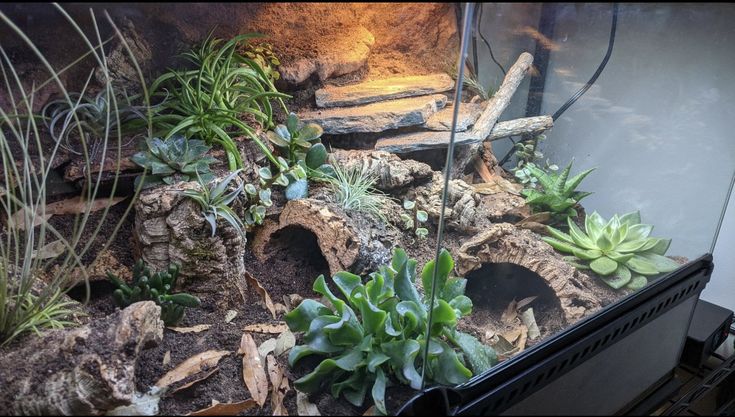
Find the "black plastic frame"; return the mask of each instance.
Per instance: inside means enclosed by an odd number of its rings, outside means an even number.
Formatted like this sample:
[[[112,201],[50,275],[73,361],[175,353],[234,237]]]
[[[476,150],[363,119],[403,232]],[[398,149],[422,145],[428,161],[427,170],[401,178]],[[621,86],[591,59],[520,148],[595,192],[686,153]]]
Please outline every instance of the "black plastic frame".
[[[485,373],[458,387],[433,387],[425,390],[404,404],[398,412],[399,415],[427,415],[442,412],[447,415],[494,415],[502,412],[565,374],[638,329],[654,320],[691,297],[698,297],[710,278],[713,267],[711,254],[707,254],[657,280],[645,288],[606,307],[598,313],[586,318],[511,360],[504,362]],[[680,323],[688,329],[689,321]],[[604,392],[605,387],[600,387],[600,391]],[[629,355],[636,352],[623,352]]]

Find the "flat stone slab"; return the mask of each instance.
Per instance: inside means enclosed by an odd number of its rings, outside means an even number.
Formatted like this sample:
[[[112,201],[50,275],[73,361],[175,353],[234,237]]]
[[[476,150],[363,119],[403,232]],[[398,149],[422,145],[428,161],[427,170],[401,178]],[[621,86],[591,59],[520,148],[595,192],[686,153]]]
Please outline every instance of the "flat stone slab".
[[[484,108],[485,103],[462,103],[460,106],[456,131],[461,132],[465,131],[475,123]],[[450,131],[453,117],[454,109],[454,105],[450,105],[431,116],[424,126],[427,128],[436,131]]]
[[[343,86],[332,86],[328,85],[315,91],[316,105],[321,108],[353,106],[394,99],[439,93],[451,90],[454,86],[454,82],[449,75],[441,73],[428,75],[394,77]]]
[[[326,109],[313,111],[301,112],[299,116],[304,123],[312,122],[320,124],[326,134],[342,134],[372,132],[376,133],[408,126],[423,125],[432,115],[445,106],[448,97],[440,94],[433,95],[385,101],[358,106]]]

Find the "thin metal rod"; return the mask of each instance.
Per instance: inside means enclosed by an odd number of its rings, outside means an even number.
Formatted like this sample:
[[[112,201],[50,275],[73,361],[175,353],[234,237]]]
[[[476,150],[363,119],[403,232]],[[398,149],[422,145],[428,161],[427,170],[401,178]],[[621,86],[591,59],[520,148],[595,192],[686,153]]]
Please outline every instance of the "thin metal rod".
[[[447,155],[444,172],[444,183],[442,193],[442,202],[438,227],[435,255],[435,260],[432,277],[432,283],[430,291],[428,318],[428,325],[423,356],[422,376],[421,389],[425,389],[425,376],[428,363],[429,341],[430,341],[433,316],[434,301],[436,294],[435,290],[439,265],[439,256],[441,252],[444,229],[445,217],[445,210],[448,198],[448,188],[453,160],[456,127],[458,122],[459,110],[461,103],[461,99],[464,71],[464,63],[466,59],[470,40],[470,31],[472,27],[472,17],[474,9],[473,3],[465,3],[462,34],[460,52],[457,65],[458,71],[455,87],[453,115]],[[424,291],[428,290],[424,287]]]

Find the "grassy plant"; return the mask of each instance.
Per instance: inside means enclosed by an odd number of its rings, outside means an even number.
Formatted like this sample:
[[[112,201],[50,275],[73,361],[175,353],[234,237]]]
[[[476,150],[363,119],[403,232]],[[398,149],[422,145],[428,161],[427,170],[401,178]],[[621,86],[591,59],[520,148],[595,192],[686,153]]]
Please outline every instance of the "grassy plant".
[[[395,249],[391,265],[382,265],[364,285],[361,277],[343,271],[334,275],[332,280],[339,290],[341,298],[331,292],[323,276],[319,276],[312,289],[329,301],[330,307],[308,298],[284,317],[291,331],[304,333],[304,345],[294,346],[289,355],[289,364],[293,366],[305,357],[314,355],[324,358],[312,372],[295,381],[294,385],[299,391],[310,394],[329,386],[333,397],[343,395],[349,402],[360,407],[369,391],[378,410],[385,415],[385,392],[391,377],[418,390],[422,384],[420,368],[425,367],[428,379],[441,384],[454,385],[466,382],[471,376],[486,371],[498,361],[495,352],[472,336],[456,330],[458,319],[471,313],[472,301],[464,295],[466,279],[449,276],[455,264],[446,249],[440,253],[431,330],[429,327],[429,296],[421,297],[415,286],[417,261],[408,258],[403,249]],[[426,264],[421,275],[425,291],[431,288],[435,261]],[[424,363],[420,353],[427,344],[427,336],[429,347],[428,363]]]
[[[202,214],[211,227],[213,237],[216,233],[217,225],[217,218],[221,217],[235,229],[241,236],[245,235],[243,223],[235,212],[230,207],[233,201],[240,195],[244,188],[243,182],[233,191],[226,193],[230,184],[237,176],[241,170],[237,170],[218,182],[215,181],[210,184],[205,183],[199,178],[201,190],[185,190],[184,195],[192,199],[198,203],[202,210]]]
[[[87,272],[82,260],[93,247],[101,253],[109,246],[131,207],[129,206],[119,222],[112,224],[112,231],[101,246],[96,238],[103,226],[110,227],[109,205],[95,216],[97,223],[91,221],[91,209],[103,177],[101,171],[93,176],[90,167],[94,162],[90,157],[90,147],[85,135],[80,135],[77,149],[84,158],[86,187],[80,197],[86,208],[78,214],[71,230],[59,230],[47,221],[46,203],[48,178],[63,141],[55,141],[51,150],[44,150],[39,122],[43,118],[33,114],[36,87],[29,89],[4,49],[0,46],[0,75],[5,96],[10,108],[0,110],[0,156],[2,164],[2,193],[0,197],[2,216],[6,221],[0,233],[0,344],[4,345],[26,332],[67,326],[72,304],[64,294],[70,287],[87,280]],[[96,126],[100,134],[98,138],[100,160],[105,159],[109,148],[115,147],[118,155],[116,162],[119,173],[122,138],[120,109],[126,105],[118,102],[108,68],[96,15],[90,10],[91,20],[95,28],[96,37],[88,37],[60,5],[53,6],[66,19],[81,41],[89,50],[86,55],[95,60],[103,76],[104,97],[110,98],[103,106],[105,123],[102,127]],[[25,33],[0,10],[0,20],[6,27],[6,31],[21,39],[30,54],[36,57],[40,67],[50,75],[49,80],[41,84],[54,83],[71,111],[71,119],[63,121],[67,128],[81,132],[88,128],[83,111],[79,111],[80,99],[69,93],[58,75],[69,67],[57,71]],[[46,259],[33,255],[50,242],[59,242],[65,251],[55,259]],[[144,84],[139,68],[124,38],[110,17],[104,14],[115,35],[125,47],[130,61]],[[116,175],[112,182],[109,202],[114,197],[117,181]],[[147,93],[143,87],[142,102],[147,103]]]
[[[108,272],[107,277],[117,288],[113,293],[113,298],[116,304],[122,308],[139,301],[151,300],[161,307],[161,318],[167,326],[176,325],[184,317],[184,307],[200,307],[200,301],[197,297],[184,293],[173,294],[180,268],[179,264],[172,264],[164,271],[153,272],[144,264],[143,260],[138,260],[132,269],[132,284],[129,286],[117,276]]]
[[[162,75],[152,83],[151,90],[162,99],[163,112],[154,116],[154,122],[167,138],[179,133],[187,137],[198,137],[211,144],[216,143],[226,150],[230,170],[242,168],[242,162],[234,138],[238,136],[245,136],[254,141],[273,164],[277,163],[270,151],[259,138],[255,129],[242,120],[248,115],[267,128],[273,127],[273,114],[270,100],[277,99],[286,111],[282,99],[290,96],[277,92],[272,82],[256,62],[237,52],[240,45],[258,34],[245,34],[237,36],[226,42],[214,38],[210,35],[198,49],[182,54],[196,67],[191,70],[172,70]]]
[[[357,166],[348,169],[338,164],[333,164],[334,177],[326,177],[326,181],[331,191],[330,195],[331,201],[337,204],[346,210],[360,212],[372,215],[386,221],[385,216],[382,211],[384,205],[387,197],[375,189],[374,186],[377,180],[377,176],[368,173]]]
[[[584,232],[568,217],[569,234],[565,233],[552,227],[547,228],[552,237],[544,237],[543,240],[559,251],[573,255],[566,258],[570,263],[579,269],[590,269],[601,276],[604,282],[615,289],[626,286],[630,289],[639,289],[647,284],[647,276],[652,276],[677,269],[680,265],[664,256],[672,240],[650,237],[653,226],[641,223],[640,213],[636,211],[619,216],[615,214],[608,222],[595,212],[585,218],[585,230]]]

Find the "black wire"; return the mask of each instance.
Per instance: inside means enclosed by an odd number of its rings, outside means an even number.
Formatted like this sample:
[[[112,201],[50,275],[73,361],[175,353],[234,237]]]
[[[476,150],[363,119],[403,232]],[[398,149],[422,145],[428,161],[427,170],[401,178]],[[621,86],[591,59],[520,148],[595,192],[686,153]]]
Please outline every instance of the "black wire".
[[[491,45],[490,44],[483,34],[481,30],[482,25],[481,24],[482,20],[482,16],[484,3],[481,3],[479,10],[479,15],[477,27],[477,32],[489,50],[490,56],[494,63],[499,67],[505,77],[506,71],[502,65],[498,62],[494,56]]]
[[[598,78],[606,66],[612,53],[616,33],[618,12],[619,3],[613,3],[612,17],[612,21],[608,47],[605,55],[602,61],[596,71],[583,87],[570,97],[552,116],[553,121],[557,120],[559,116],[578,100],[594,83]],[[507,161],[514,150],[516,142],[511,139],[514,145],[501,160],[500,166]],[[482,8],[479,12],[482,13]]]
[[[552,115],[552,119],[555,120],[585,93],[595,82],[605,67],[611,56],[613,48],[617,24],[618,8],[618,3],[613,3],[612,21],[608,47],[607,51],[602,61],[596,71],[584,86],[578,91]]]

